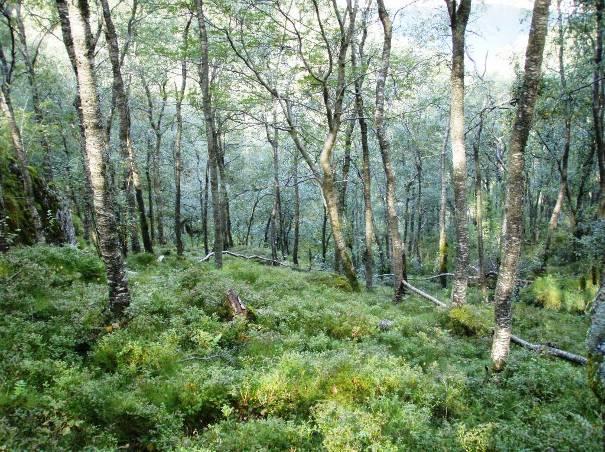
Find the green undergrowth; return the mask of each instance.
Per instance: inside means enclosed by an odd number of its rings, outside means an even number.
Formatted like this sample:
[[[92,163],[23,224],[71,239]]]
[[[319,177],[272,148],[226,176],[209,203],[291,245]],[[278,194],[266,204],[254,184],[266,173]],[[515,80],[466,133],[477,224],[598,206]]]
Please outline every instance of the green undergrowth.
[[[127,326],[108,332],[101,321],[107,296],[101,265],[93,252],[67,248],[38,247],[17,249],[0,258],[1,319],[0,324],[0,449],[129,449],[222,451],[269,450],[387,451],[392,450],[601,450],[597,405],[587,386],[585,369],[514,347],[506,371],[497,375],[488,374],[491,320],[491,308],[478,303],[446,313],[410,295],[399,305],[392,304],[389,287],[381,287],[372,292],[353,293],[342,277],[327,273],[297,272],[227,257],[222,272],[192,256],[179,259],[171,252],[160,262],[152,255],[130,256],[127,261],[132,299]],[[515,332],[529,340],[553,343],[581,354],[588,320],[583,316],[517,303],[515,307]],[[234,289],[254,315],[252,320],[231,319],[223,301],[227,290]],[[437,285],[424,287],[445,300]]]
[[[592,283],[592,281],[584,276],[578,278],[550,275],[538,277],[527,287],[522,290],[521,297],[527,304],[535,304],[551,310],[560,311],[566,311],[572,313],[582,313],[586,312],[597,291],[597,285]]]

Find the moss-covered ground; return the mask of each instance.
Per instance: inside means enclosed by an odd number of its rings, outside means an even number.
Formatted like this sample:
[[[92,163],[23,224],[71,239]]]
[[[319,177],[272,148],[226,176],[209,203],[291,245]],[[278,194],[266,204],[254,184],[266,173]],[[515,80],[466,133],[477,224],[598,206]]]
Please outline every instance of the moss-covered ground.
[[[107,297],[102,266],[93,252],[65,248],[37,247],[15,249],[0,259],[0,450],[114,450],[120,448],[152,450],[327,450],[331,451],[386,450],[571,450],[596,451],[602,448],[597,404],[586,383],[584,368],[515,347],[504,373],[489,373],[490,307],[478,303],[453,313],[442,312],[412,295],[396,306],[390,301],[390,288],[382,287],[370,292],[352,293],[341,277],[325,273],[273,268],[235,258],[226,258],[222,272],[192,255],[182,260],[170,255],[160,262],[153,256],[139,255],[128,259],[130,285],[133,298],[128,325],[111,329],[102,320]],[[535,342],[549,342],[583,355],[588,319],[585,314],[543,308],[520,302],[515,304],[515,333]],[[251,320],[231,320],[224,306],[225,291],[234,288],[254,314]],[[444,300],[448,294],[428,282],[422,286]]]

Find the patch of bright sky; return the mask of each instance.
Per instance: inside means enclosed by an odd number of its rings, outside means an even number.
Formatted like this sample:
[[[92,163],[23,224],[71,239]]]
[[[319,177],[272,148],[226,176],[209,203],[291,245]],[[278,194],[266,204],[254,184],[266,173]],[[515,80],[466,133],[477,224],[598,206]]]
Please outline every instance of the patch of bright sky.
[[[521,61],[526,47],[530,22],[531,11],[533,4],[533,0],[474,0],[472,6],[472,14],[467,30],[466,42],[467,46],[467,54],[476,63],[476,70],[480,73],[485,72],[487,78],[504,81],[511,80],[514,74],[514,61]],[[386,0],[385,4],[390,11],[395,11],[408,4],[400,13],[398,17],[398,22],[405,27],[434,17],[443,21],[447,25],[447,16],[445,2],[441,0]],[[467,71],[474,70],[472,62],[467,59]],[[443,40],[449,46],[449,35]]]

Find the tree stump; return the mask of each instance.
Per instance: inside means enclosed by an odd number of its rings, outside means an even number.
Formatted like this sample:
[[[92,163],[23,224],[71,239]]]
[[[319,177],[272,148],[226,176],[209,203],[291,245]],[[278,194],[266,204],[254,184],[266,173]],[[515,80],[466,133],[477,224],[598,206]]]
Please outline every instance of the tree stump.
[[[232,316],[234,318],[237,316],[242,316],[248,319],[249,315],[249,312],[247,308],[235,291],[229,288],[226,294],[227,297],[226,302]]]

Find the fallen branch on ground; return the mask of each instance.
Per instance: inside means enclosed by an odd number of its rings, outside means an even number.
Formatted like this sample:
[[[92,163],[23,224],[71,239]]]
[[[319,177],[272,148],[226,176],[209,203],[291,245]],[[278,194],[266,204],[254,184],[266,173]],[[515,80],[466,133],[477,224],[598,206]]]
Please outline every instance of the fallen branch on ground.
[[[441,301],[421,290],[413,286],[406,281],[404,279],[402,282],[403,286],[411,291],[424,298],[430,301],[436,305],[443,308],[447,308],[448,306],[447,304]]]
[[[581,365],[587,365],[587,360],[585,357],[568,352],[551,346],[539,344],[533,344],[523,339],[513,335],[511,335],[511,341],[516,344],[523,347],[539,353],[542,353],[558,357],[571,362]]]
[[[229,251],[223,251],[222,254],[241,258],[249,260],[258,260],[262,262],[271,264],[272,265],[277,265],[281,266],[290,267],[288,263],[268,258],[258,255],[254,255],[248,256],[241,254],[236,253]],[[209,260],[216,253],[211,252],[198,262],[204,262]]]
[[[583,365],[587,365],[587,360],[585,357],[568,352],[551,346],[531,343],[515,335],[511,335],[511,341],[520,346],[539,353],[554,356],[576,364]],[[413,286],[406,281],[402,281],[402,283],[406,288],[436,305],[443,308],[449,308],[448,304],[441,301],[421,290]]]

